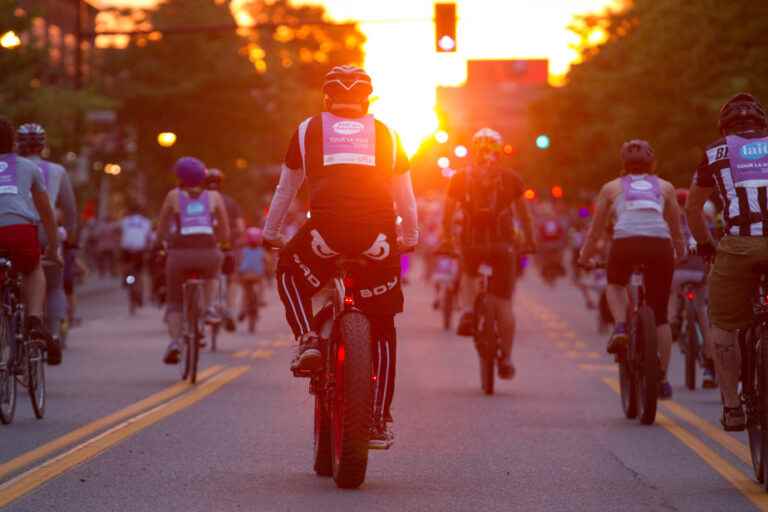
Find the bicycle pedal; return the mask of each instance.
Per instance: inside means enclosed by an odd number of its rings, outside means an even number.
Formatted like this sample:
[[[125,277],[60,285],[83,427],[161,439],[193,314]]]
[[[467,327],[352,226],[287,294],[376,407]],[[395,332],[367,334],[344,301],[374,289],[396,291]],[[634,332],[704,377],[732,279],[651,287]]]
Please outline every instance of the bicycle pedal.
[[[299,378],[310,378],[314,376],[316,372],[314,372],[297,368],[292,368],[291,370],[293,374],[294,377]]]
[[[368,445],[369,450],[374,450],[381,451],[388,450],[395,444],[392,440],[384,442],[370,440]]]

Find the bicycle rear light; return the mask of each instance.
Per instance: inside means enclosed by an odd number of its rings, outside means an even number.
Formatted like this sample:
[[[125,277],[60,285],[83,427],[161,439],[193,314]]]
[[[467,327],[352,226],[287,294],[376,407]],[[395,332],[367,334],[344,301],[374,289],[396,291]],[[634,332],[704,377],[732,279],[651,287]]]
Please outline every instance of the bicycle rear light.
[[[346,305],[350,305],[350,306],[355,304],[354,298],[352,296],[348,295],[347,294],[344,298],[344,304]]]
[[[688,301],[693,301],[695,298],[695,292],[691,290],[686,293],[686,297]]]

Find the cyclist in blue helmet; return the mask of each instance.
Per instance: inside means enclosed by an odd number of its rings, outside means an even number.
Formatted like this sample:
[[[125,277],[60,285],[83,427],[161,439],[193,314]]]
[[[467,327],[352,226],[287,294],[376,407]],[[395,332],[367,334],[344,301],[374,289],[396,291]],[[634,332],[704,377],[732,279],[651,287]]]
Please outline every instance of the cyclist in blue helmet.
[[[185,276],[192,272],[199,273],[202,277],[211,281],[211,285],[206,287],[205,302],[210,305],[214,290],[213,281],[218,275],[224,258],[220,249],[228,250],[229,230],[228,220],[224,202],[218,192],[205,189],[206,167],[198,158],[182,157],[173,166],[179,184],[167,194],[159,217],[156,245],[167,241],[168,253],[166,268],[167,292],[167,324],[171,340],[163,359],[166,364],[177,364],[179,360],[182,323],[182,287]],[[205,318],[209,321],[214,320],[216,313],[209,308]]]

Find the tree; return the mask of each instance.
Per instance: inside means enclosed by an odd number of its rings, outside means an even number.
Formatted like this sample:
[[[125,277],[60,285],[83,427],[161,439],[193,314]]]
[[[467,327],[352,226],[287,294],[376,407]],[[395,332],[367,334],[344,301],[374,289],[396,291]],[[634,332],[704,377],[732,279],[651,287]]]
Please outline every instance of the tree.
[[[581,38],[582,62],[572,68],[565,87],[555,90],[533,106],[531,114],[539,130],[552,134],[553,146],[546,156],[547,171],[564,179],[570,184],[596,190],[600,183],[616,175],[620,165],[618,154],[621,143],[630,138],[644,138],[651,142],[657,153],[660,173],[681,186],[687,186],[705,145],[716,137],[717,112],[721,104],[737,91],[748,90],[768,101],[768,63],[764,58],[768,44],[765,34],[768,29],[768,3],[745,0],[702,0],[695,2],[680,2],[676,0],[635,0],[620,11],[577,19],[572,28]],[[593,30],[605,30],[607,42],[595,46],[588,43]]]

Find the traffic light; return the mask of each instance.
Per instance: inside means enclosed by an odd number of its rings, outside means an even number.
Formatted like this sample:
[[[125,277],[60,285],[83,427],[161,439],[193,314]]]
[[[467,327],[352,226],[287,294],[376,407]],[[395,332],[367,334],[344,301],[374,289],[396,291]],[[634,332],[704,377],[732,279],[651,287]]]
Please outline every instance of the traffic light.
[[[435,37],[436,51],[440,53],[451,52],[456,52],[456,3],[434,3],[435,23]]]
[[[551,192],[552,197],[556,199],[560,199],[564,196],[564,191],[562,187],[558,185],[552,187]]]

